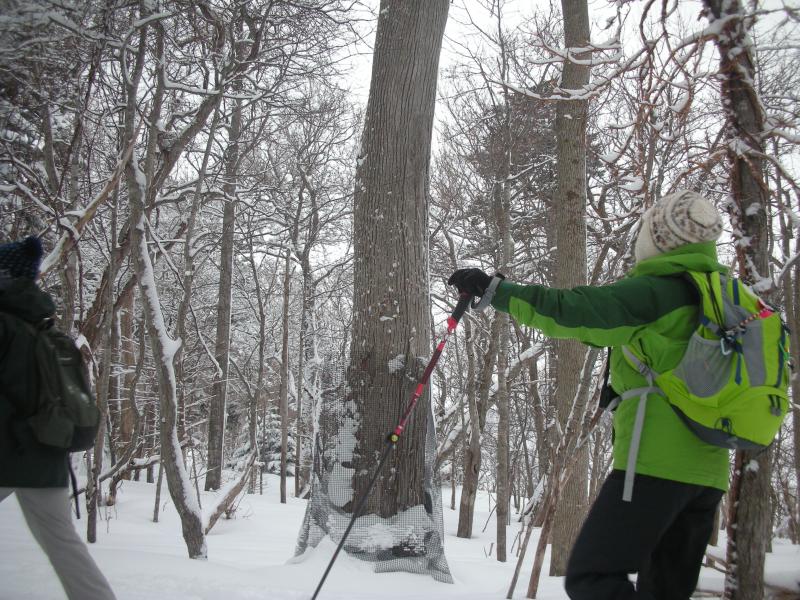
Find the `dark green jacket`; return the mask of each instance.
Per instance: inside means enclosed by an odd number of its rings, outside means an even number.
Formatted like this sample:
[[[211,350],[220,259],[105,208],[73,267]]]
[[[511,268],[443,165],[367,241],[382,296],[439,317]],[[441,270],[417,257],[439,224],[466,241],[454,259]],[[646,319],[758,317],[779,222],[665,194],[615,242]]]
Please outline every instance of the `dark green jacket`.
[[[0,487],[66,487],[68,482],[67,459],[66,451],[43,446],[35,440],[25,418],[32,414],[37,385],[35,370],[32,362],[34,337],[19,319],[34,323],[51,316],[55,308],[52,299],[38,288],[34,282],[25,278],[0,280]]]
[[[714,242],[685,246],[638,263],[624,280],[604,286],[584,286],[565,290],[536,285],[522,286],[506,282],[501,283],[492,302],[495,308],[509,313],[520,322],[531,326],[552,337],[576,339],[593,346],[617,348],[631,345],[657,373],[676,367],[683,355],[689,339],[698,322],[698,295],[694,288],[681,274],[688,270],[701,272],[726,271],[718,262]],[[729,451],[702,442],[680,420],[664,397],[650,394],[646,407],[646,415],[635,472],[676,481],[728,489]],[[638,398],[623,401],[614,414],[614,469],[625,470]],[[619,349],[611,352],[611,385],[617,394],[647,385],[645,378],[633,367]]]

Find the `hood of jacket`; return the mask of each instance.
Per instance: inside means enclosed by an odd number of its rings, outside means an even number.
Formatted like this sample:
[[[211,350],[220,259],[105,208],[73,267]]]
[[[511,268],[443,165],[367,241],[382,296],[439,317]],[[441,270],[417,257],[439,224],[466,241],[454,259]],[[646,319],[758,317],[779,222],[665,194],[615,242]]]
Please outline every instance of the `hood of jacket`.
[[[628,273],[629,277],[650,275],[659,276],[678,274],[686,271],[705,272],[720,272],[724,274],[728,274],[728,268],[719,263],[716,250],[716,242],[712,241],[703,243],[689,244],[644,260],[636,264]]]
[[[39,288],[33,280],[26,278],[14,278],[12,279],[0,279],[0,311],[6,312],[30,322],[35,323],[52,316],[55,311],[55,305],[50,296]]]

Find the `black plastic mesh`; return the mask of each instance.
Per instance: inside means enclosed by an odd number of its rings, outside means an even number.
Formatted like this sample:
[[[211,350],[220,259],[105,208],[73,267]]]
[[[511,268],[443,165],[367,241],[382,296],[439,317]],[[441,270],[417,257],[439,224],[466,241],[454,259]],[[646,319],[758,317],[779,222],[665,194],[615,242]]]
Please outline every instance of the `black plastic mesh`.
[[[376,572],[401,571],[429,575],[442,582],[453,583],[445,556],[443,544],[443,522],[440,479],[435,469],[436,449],[434,417],[429,403],[420,403],[416,409],[428,411],[425,441],[424,505],[415,506],[388,518],[367,514],[357,518],[343,549],[350,555],[373,563]],[[352,419],[348,414],[345,398],[345,368],[324,368],[321,398],[316,408],[311,479],[311,495],[298,539],[295,555],[301,555],[309,548],[315,548],[326,535],[337,545],[353,515],[341,508],[352,501],[352,469],[345,466],[351,464],[355,442]],[[384,448],[377,448],[375,464],[371,465],[372,473],[377,466],[377,457]]]

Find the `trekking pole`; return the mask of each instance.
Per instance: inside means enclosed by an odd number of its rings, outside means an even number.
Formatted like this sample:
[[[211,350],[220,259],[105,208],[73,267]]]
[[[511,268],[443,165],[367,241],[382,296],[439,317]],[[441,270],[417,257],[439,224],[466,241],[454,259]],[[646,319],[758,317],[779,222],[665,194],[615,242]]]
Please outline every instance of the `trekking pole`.
[[[367,500],[388,457],[396,446],[405,429],[408,420],[424,391],[427,385],[429,378],[437,363],[448,339],[455,330],[461,318],[466,311],[472,298],[470,294],[461,293],[457,304],[447,321],[447,330],[442,339],[438,344],[399,422],[387,437],[385,446],[380,459],[366,490],[358,502],[347,527],[313,595],[311,600],[316,600],[319,593],[351,530],[365,505]]]

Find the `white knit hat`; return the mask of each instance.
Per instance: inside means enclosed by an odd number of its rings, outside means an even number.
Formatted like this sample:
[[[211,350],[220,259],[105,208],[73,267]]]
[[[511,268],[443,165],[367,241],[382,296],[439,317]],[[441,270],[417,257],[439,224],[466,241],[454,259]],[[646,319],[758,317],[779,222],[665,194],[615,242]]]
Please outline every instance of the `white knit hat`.
[[[695,192],[686,190],[681,190],[664,197],[644,213],[641,220],[640,229],[635,245],[634,252],[637,262],[677,248],[685,244],[700,243],[716,240],[722,232],[722,222],[718,211],[710,202]]]

